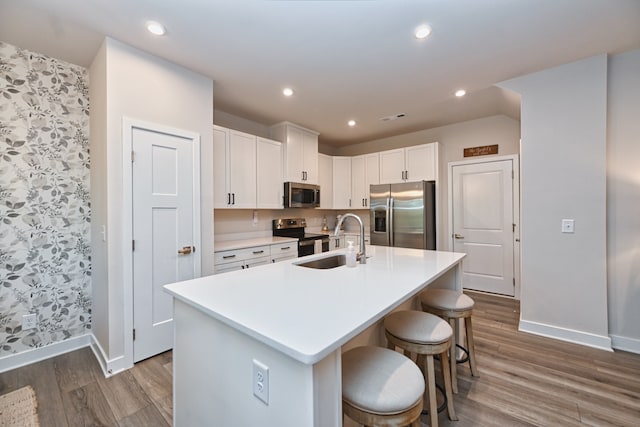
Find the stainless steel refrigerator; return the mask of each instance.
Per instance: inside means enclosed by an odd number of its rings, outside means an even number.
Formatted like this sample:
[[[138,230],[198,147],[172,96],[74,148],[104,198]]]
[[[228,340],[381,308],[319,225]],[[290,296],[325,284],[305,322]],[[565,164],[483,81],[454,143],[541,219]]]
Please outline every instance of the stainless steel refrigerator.
[[[370,237],[372,245],[389,246],[435,250],[436,246],[435,205],[435,181],[420,181],[395,184],[370,185]]]

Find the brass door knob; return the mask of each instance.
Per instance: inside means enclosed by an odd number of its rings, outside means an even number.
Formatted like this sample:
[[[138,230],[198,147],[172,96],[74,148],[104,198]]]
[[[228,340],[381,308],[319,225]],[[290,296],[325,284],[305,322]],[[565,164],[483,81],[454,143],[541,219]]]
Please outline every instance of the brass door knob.
[[[186,255],[191,253],[192,251],[192,250],[191,246],[185,246],[180,250],[178,250],[178,254]]]

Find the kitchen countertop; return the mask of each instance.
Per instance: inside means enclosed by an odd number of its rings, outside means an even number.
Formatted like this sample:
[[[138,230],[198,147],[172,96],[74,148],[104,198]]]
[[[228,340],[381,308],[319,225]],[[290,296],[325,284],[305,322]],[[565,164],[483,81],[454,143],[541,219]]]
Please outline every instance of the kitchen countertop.
[[[166,285],[165,289],[174,297],[237,330],[305,364],[313,364],[321,360],[410,298],[461,261],[466,254],[375,246],[369,247],[367,264],[358,264],[354,269],[343,266],[334,269],[320,270],[302,267],[294,264],[329,256],[325,253],[258,267]],[[347,251],[337,250],[329,255],[334,255]]]
[[[243,248],[246,248],[290,242],[298,242],[297,238],[282,237],[274,236],[268,236],[266,237],[262,237],[249,239],[235,240],[223,241],[214,243],[214,252],[232,250]]]

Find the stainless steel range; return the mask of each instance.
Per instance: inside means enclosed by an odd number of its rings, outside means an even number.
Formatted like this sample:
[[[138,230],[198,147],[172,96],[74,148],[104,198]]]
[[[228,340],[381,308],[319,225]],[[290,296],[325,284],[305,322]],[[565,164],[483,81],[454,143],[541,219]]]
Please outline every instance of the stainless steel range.
[[[305,233],[306,221],[304,218],[283,218],[273,220],[273,236],[298,238],[298,256],[301,257],[321,252],[327,252],[329,249],[329,236],[322,234]]]

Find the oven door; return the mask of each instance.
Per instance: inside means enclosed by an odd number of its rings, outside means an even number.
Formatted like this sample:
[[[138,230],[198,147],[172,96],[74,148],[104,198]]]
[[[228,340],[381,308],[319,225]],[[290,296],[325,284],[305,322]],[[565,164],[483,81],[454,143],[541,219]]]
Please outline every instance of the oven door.
[[[314,254],[315,252],[315,239],[311,239],[307,240],[300,240],[298,244],[298,257],[302,257]]]

